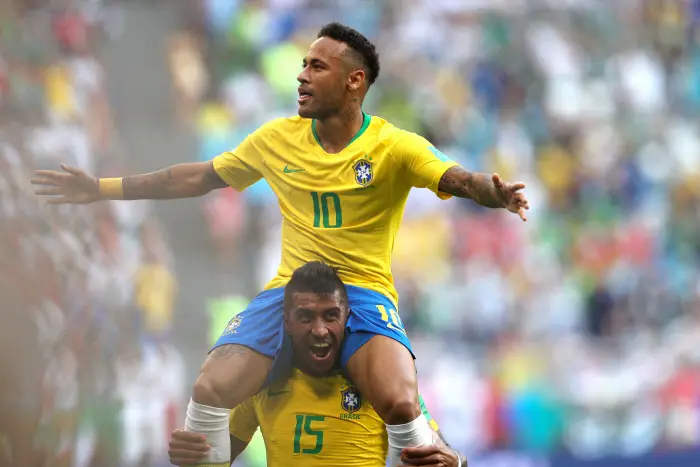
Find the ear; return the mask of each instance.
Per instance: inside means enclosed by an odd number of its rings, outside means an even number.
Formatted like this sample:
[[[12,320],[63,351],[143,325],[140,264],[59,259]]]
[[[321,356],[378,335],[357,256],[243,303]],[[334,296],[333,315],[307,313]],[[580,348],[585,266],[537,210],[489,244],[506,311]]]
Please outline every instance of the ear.
[[[358,91],[363,85],[365,81],[366,77],[364,70],[360,69],[356,69],[349,73],[348,78],[348,88],[352,91]]]

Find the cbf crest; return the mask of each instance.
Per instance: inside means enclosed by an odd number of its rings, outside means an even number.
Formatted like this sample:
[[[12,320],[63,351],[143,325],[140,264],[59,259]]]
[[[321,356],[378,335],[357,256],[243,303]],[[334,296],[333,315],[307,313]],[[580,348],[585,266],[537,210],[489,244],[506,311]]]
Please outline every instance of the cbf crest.
[[[226,335],[235,334],[242,321],[242,317],[237,316],[232,319],[231,319],[223,333],[223,335]]]
[[[373,167],[372,162],[366,159],[361,159],[353,164],[353,168],[355,175],[355,182],[362,186],[367,186],[372,182],[373,178]]]
[[[358,389],[354,386],[350,386],[345,389],[341,391],[341,405],[342,409],[349,413],[353,413],[358,411],[361,407],[362,403],[362,396]]]

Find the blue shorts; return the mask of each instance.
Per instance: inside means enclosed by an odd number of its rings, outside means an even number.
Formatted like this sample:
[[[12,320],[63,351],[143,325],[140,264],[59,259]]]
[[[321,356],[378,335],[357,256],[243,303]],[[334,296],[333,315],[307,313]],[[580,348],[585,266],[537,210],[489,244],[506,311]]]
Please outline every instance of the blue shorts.
[[[273,369],[273,373],[284,372],[291,363],[290,346],[286,343],[283,319],[283,307],[284,287],[262,291],[245,309],[231,320],[213,348],[226,344],[239,344],[250,348],[261,354],[276,359]],[[345,338],[341,351],[341,363],[344,370],[350,357],[363,345],[375,335],[382,335],[393,339],[401,343],[413,354],[409,340],[405,332],[400,318],[391,300],[379,292],[355,286],[346,285],[349,300],[350,312],[346,326]]]

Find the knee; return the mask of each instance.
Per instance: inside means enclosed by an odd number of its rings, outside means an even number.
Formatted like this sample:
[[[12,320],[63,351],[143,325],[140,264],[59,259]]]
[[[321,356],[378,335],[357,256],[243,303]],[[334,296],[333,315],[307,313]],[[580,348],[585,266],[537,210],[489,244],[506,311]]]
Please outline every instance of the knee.
[[[418,418],[421,412],[417,394],[412,392],[408,392],[395,398],[384,405],[385,406],[383,419],[387,425],[399,425],[409,423]]]

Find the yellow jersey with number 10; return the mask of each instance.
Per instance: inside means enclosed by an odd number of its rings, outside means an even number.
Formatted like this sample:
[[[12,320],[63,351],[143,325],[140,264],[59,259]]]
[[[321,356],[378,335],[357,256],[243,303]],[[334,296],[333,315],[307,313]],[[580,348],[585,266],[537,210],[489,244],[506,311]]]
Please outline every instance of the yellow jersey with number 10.
[[[333,466],[362,467],[385,467],[388,445],[385,425],[371,405],[363,399],[362,394],[340,374],[326,377],[312,377],[296,369],[289,380],[274,384],[236,407],[230,414],[230,432],[232,436],[246,442],[250,441],[259,426],[265,442],[268,467],[310,467]],[[437,432],[439,428],[421,399],[421,407],[432,428]]]
[[[221,154],[213,160],[215,170],[225,182],[239,191],[265,177],[278,199],[282,217],[282,256],[277,275],[265,289],[285,286],[295,269],[310,261],[318,260],[338,268],[339,275],[345,283],[375,290],[398,302],[391,271],[391,253],[409,192],[412,187],[427,187],[444,199],[450,196],[438,192],[438,184],[445,171],[458,164],[449,160],[425,139],[415,134],[397,128],[381,118],[365,115],[362,128],[348,146],[336,154],[326,153],[320,144],[314,130],[314,121],[300,117],[282,118],[267,123],[246,138],[234,151]]]

